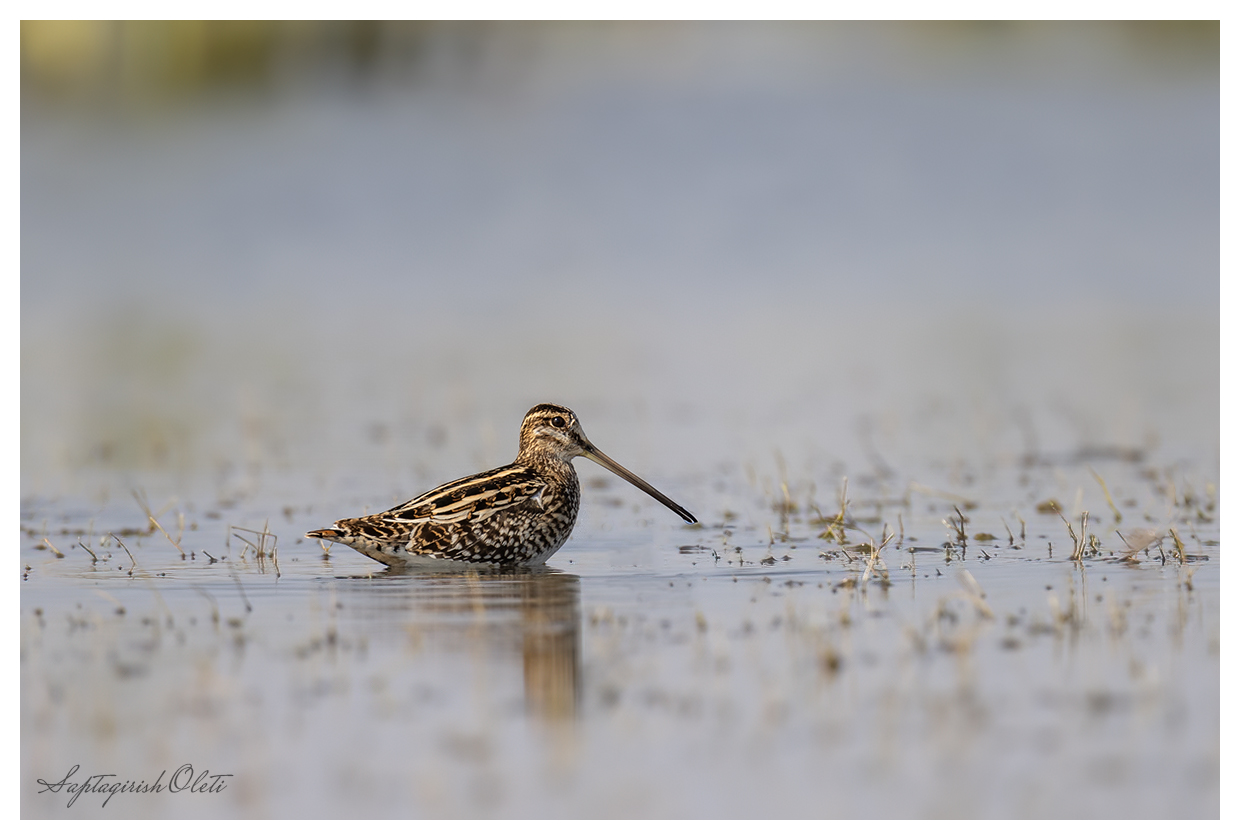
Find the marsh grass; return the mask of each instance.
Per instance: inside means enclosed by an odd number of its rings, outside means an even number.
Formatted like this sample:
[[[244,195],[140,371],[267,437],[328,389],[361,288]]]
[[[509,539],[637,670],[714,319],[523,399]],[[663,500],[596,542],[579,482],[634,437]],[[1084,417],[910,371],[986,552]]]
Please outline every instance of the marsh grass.
[[[1178,532],[1175,527],[1171,527],[1169,531],[1176,548],[1175,555],[1181,565],[1186,561],[1186,554],[1185,549]]]
[[[1060,518],[1065,524],[1073,544],[1073,550],[1069,558],[1078,565],[1082,563],[1085,553],[1087,545],[1087,526],[1089,515],[1088,511],[1084,511],[1081,517],[1081,535],[1078,537],[1071,523],[1060,513]]]
[[[239,559],[244,560],[248,551],[252,551],[261,573],[265,573],[265,564],[268,559],[272,562],[277,579],[280,577],[278,558],[278,553],[276,545],[278,537],[269,530],[269,521],[265,521],[262,531],[235,526],[230,526],[230,534],[235,536],[245,544]],[[254,540],[247,539],[242,533],[254,535]]]
[[[816,524],[825,526],[818,536],[819,538],[836,542],[843,546],[847,538],[845,530],[848,517],[847,509],[849,502],[847,493],[848,489],[848,479],[846,475],[842,480],[841,486],[838,494],[839,510],[832,518],[826,519],[820,512]]]
[[[1202,650],[1212,639],[1218,568],[1186,553],[1195,538],[1217,560],[1216,530],[1180,523],[1121,532],[1115,558],[1101,557],[1103,546],[1079,510],[1060,516],[1065,528],[1034,520],[1024,545],[1015,522],[1049,492],[1010,481],[1011,494],[998,499],[985,487],[981,512],[923,497],[877,527],[854,519],[858,509],[870,514],[868,484],[839,482],[839,507],[819,523],[796,475],[791,483],[770,482],[766,496],[751,508],[718,517],[686,545],[680,532],[655,530],[663,550],[649,552],[650,527],[635,521],[627,542],[593,541],[588,527],[553,563],[552,581],[579,573],[588,606],[563,622],[574,642],[556,666],[579,671],[582,699],[576,724],[595,738],[623,718],[714,737],[710,709],[726,709],[770,734],[770,757],[800,746],[807,731],[834,733],[857,720],[871,731],[908,733],[928,744],[928,760],[956,760],[962,742],[999,753],[1010,748],[1009,732],[1037,739],[1075,737],[1077,720],[1047,727],[1045,701],[1065,710],[1084,709],[1091,727],[1105,713],[1113,725],[1090,730],[1088,747],[1125,755],[1128,704],[1188,703],[1168,687],[1186,655],[1201,674]],[[180,544],[197,552],[197,562],[178,562],[151,527],[133,536],[104,527],[61,562],[34,546],[56,533],[57,517],[22,546],[36,568],[23,594],[26,635],[37,665],[48,669],[47,627],[71,627],[62,644],[101,651],[108,690],[154,691],[157,702],[179,709],[186,675],[225,673],[217,663],[261,663],[226,675],[239,688],[277,709],[304,701],[334,722],[345,717],[342,697],[371,698],[384,711],[374,726],[434,745],[438,726],[466,731],[473,723],[471,697],[488,704],[496,733],[534,719],[538,707],[529,682],[548,631],[545,614],[511,591],[491,606],[488,581],[478,576],[361,576],[370,570],[353,558],[286,565],[278,587],[266,572],[280,553],[261,504],[248,500],[233,515],[258,529],[218,521]],[[81,586],[111,586],[92,617],[62,603],[53,623],[40,611],[51,580]],[[238,694],[218,691],[208,708],[221,729],[206,731],[201,748],[228,727],[273,750],[302,748],[227,717]],[[131,557],[131,576],[169,602],[147,622],[117,561],[90,570],[87,558],[106,559],[117,544]],[[779,538],[771,508],[793,500],[786,527],[798,534],[781,556],[764,552]],[[1165,541],[1174,569],[1119,563]],[[1008,540],[981,541],[973,533],[1001,512]],[[860,755],[883,750],[888,736],[865,735],[850,746]],[[768,693],[787,699],[779,718],[756,718]],[[287,541],[304,523],[276,515],[271,520]],[[952,720],[927,718],[922,703],[957,709]],[[741,492],[732,487],[716,496],[715,509],[724,512]],[[136,740],[148,722],[136,718],[118,732]],[[483,680],[471,681],[460,661],[485,664]],[[1121,507],[1133,493],[1117,475],[1111,480]],[[97,643],[102,627],[120,639],[115,652]],[[527,762],[493,741],[496,761]],[[1058,562],[1048,564],[1031,555],[1049,543]],[[318,547],[309,539],[292,556],[313,557]],[[899,544],[899,572],[884,551]],[[686,698],[673,721],[668,698]],[[1031,764],[1045,759],[1029,751],[1015,758]],[[1059,478],[1048,473],[1033,478],[1045,485]],[[184,653],[206,651],[195,666]],[[356,746],[342,737],[342,756]],[[1084,469],[1078,483],[1094,488]],[[1077,488],[1056,490],[1070,500]]]
[[[966,526],[969,521],[967,517],[962,513],[959,506],[953,506],[957,517],[944,520],[944,524],[948,525],[954,533],[955,537],[955,543],[959,546],[962,560],[967,548],[968,538]]]
[[[125,544],[113,532],[108,535],[124,550],[131,560],[131,565],[129,571],[129,575],[132,576],[133,572],[137,565],[135,557]]]
[[[1114,502],[1106,482],[1091,466],[1089,471],[1102,489],[1105,499],[1113,514],[1115,524],[1122,522],[1123,517],[1121,512]]]
[[[184,560],[186,555],[180,544],[183,534],[183,527],[184,521],[183,516],[179,519],[182,529],[175,541],[158,521],[147,501],[145,493],[134,490],[131,494],[146,516],[149,524],[149,528],[151,533],[157,530],[164,535]]]
[[[1000,519],[1008,536],[1008,543],[1009,547],[1015,547],[1015,539],[1012,531],[1005,518],[1001,516]]]
[[[857,582],[863,587],[877,572],[880,585],[885,588],[891,585],[887,564],[881,557],[881,550],[896,537],[894,532],[888,534],[888,526],[884,523],[881,541],[877,543],[871,536],[868,543],[852,547],[865,553],[864,561],[864,568]],[[841,545],[840,549],[850,564],[859,564],[863,561],[855,556],[845,545]],[[822,556],[826,557],[825,552]]]

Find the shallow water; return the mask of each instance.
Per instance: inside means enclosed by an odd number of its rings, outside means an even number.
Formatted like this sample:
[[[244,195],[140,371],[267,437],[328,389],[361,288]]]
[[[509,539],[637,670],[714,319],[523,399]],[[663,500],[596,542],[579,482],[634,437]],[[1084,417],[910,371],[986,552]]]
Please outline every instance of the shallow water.
[[[1220,804],[1219,134],[1217,72],[1146,65],[1091,28],[996,29],[975,53],[899,28],[719,27],[551,31],[529,54],[498,51],[465,73],[451,64],[415,84],[299,88],[279,95],[97,117],[22,98],[21,807],[23,817],[184,816],[1218,817]],[[339,545],[328,554],[300,535],[512,459],[523,412],[544,400],[573,407],[594,443],[700,517],[695,528],[591,463],[579,463],[584,506],[572,538],[540,574],[395,574]],[[204,776],[205,792],[99,794],[47,790],[74,767],[124,782]]]
[[[326,517],[317,503],[273,519],[277,556],[259,559],[228,526],[253,527],[284,493],[177,502],[157,517],[172,524],[184,512],[183,559],[163,532],[147,533],[137,500],[28,499],[23,511],[22,660],[23,776],[53,781],[78,763],[82,773],[171,774],[184,763],[232,776],[219,794],[116,794],[105,807],[112,816],[1105,816],[1188,817],[1219,812],[1219,533],[1208,488],[1193,492],[1172,478],[1138,464],[1111,461],[1103,466],[1129,535],[1134,523],[1169,514],[1160,542],[1128,558],[1107,508],[1086,526],[1099,542],[1077,563],[1065,522],[1022,501],[982,503],[967,510],[963,546],[951,523],[966,500],[947,475],[939,488],[850,487],[848,523],[882,540],[882,526],[903,527],[869,568],[864,546],[824,539],[818,514],[741,482],[678,486],[678,498],[695,498],[704,525],[686,528],[617,481],[586,483],[585,511],[574,536],[541,574],[391,573],[355,552],[298,541],[298,534]],[[36,793],[26,786],[22,810],[29,816],[99,816],[103,794]],[[997,467],[988,485],[1035,486],[1057,472],[1088,472],[1075,465]],[[724,500],[741,496],[768,525],[721,521]],[[1176,556],[1170,526],[1184,542],[1184,561]],[[66,556],[36,550],[44,536]]]

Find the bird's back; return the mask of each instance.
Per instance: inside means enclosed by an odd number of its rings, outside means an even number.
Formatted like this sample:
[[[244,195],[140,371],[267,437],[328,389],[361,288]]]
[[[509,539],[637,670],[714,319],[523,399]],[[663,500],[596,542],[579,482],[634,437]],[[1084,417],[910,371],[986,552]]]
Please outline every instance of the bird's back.
[[[544,465],[515,463],[447,483],[382,513],[338,521],[334,528],[310,532],[309,537],[339,542],[390,566],[430,558],[458,562],[497,564],[528,564],[542,562],[562,546],[571,532],[580,504],[580,484],[570,464],[558,462]]]

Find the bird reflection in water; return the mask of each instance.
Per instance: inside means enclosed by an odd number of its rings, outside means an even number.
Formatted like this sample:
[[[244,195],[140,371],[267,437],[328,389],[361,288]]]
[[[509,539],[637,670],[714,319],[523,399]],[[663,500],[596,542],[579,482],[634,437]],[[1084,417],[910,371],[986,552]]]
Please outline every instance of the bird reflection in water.
[[[404,626],[411,621],[419,634],[436,640],[453,650],[463,639],[472,651],[480,645],[504,658],[521,653],[526,714],[545,720],[570,720],[576,715],[580,675],[580,582],[578,576],[545,568],[515,571],[420,572],[389,569],[377,575],[350,579],[358,583],[367,580],[370,593],[384,595],[371,605],[379,608],[378,618],[390,626],[396,610]]]
[[[579,580],[575,575],[528,575],[521,583],[521,618],[523,645],[523,666],[526,706],[528,712],[546,719],[566,719],[575,716],[579,688],[580,662],[580,601]]]

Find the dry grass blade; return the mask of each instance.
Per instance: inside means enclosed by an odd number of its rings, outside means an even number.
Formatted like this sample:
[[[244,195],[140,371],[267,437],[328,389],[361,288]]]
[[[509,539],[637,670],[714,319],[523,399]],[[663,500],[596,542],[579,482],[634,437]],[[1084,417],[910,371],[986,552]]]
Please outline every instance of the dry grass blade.
[[[164,535],[173,546],[180,554],[183,560],[186,556],[178,541],[173,539],[157,520],[145,498],[144,494],[140,495],[138,491],[134,490],[132,494],[135,500],[147,516],[151,531],[157,530]]]
[[[962,547],[962,559],[963,557],[963,550],[967,543],[968,539],[965,526],[969,520],[965,516],[961,511],[959,506],[955,504],[954,508],[956,515],[954,519],[950,517],[942,522],[946,525],[951,528],[955,535],[955,541]]]
[[[248,548],[253,550],[261,569],[266,560],[270,559],[275,566],[277,577],[279,576],[278,562],[276,545],[278,537],[268,530],[269,521],[265,521],[262,531],[234,526],[230,526],[230,534],[235,534]],[[236,532],[242,532],[255,535],[256,539],[252,541]],[[242,549],[242,559],[246,550]]]
[[[1005,518],[1001,516],[1001,521],[1007,533],[1009,541],[1009,547],[1015,546],[1015,539],[1013,533],[1010,528]]]
[[[775,503],[774,508],[780,516],[781,532],[786,533],[788,532],[790,516],[797,511],[797,506],[792,500],[787,482],[784,479],[781,483],[782,499]]]
[[[1172,538],[1176,546],[1176,552],[1180,564],[1184,563],[1186,558],[1186,554],[1184,546],[1178,533],[1176,528],[1173,527],[1169,529]]]
[[[875,568],[880,568],[882,575],[883,584],[889,583],[887,566],[880,556],[881,551],[894,537],[895,533],[887,534],[887,525],[884,525],[883,538],[880,544],[876,546],[872,537],[869,544],[869,556],[866,561],[866,568],[862,577],[863,584],[871,577]]]
[[[826,528],[818,535],[820,539],[836,540],[841,546],[846,542],[845,526],[848,502],[847,495],[848,479],[844,476],[839,494],[840,509],[834,517],[826,522]]]
[[[1081,534],[1079,538],[1070,522],[1060,512],[1060,517],[1064,522],[1067,527],[1070,536],[1073,542],[1074,548],[1070,558],[1075,563],[1081,563],[1087,546],[1087,525],[1089,513],[1086,511],[1082,513],[1081,524]]]
[[[1089,470],[1100,486],[1103,492],[1107,503],[1114,515],[1116,525],[1122,521],[1122,514],[1114,502],[1104,479],[1091,467]]]
[[[110,537],[118,543],[126,552],[131,560],[130,574],[136,566],[136,560],[133,555],[120,539],[114,533],[110,533]]]

